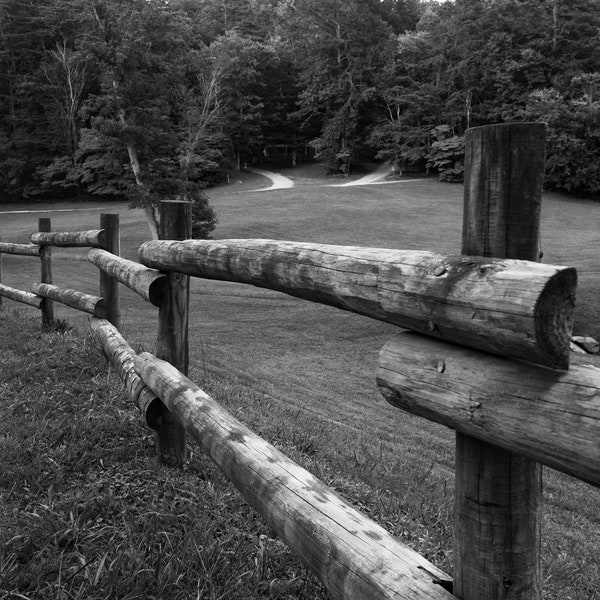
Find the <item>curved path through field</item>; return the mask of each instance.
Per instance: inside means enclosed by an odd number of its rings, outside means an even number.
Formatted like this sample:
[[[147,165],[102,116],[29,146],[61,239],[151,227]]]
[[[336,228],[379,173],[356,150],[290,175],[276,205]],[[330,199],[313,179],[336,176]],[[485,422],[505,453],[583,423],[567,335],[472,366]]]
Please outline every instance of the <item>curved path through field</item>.
[[[278,173],[261,169],[247,168],[246,170],[257,174],[265,177],[271,180],[272,184],[270,187],[258,189],[253,191],[267,191],[280,189],[284,189],[294,187],[294,182],[290,179]]]

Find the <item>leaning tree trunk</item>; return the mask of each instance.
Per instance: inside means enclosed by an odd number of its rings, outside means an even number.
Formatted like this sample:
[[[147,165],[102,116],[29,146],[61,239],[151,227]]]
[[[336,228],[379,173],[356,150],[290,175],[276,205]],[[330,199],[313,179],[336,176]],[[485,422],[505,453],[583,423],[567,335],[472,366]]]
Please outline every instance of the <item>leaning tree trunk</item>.
[[[142,190],[146,190],[146,186],[143,180],[136,148],[131,143],[127,143],[127,147],[130,163],[137,187]],[[151,204],[144,201],[143,208],[149,227],[152,239],[157,240],[159,239],[159,225],[153,208]],[[126,120],[124,111],[120,111],[119,118],[122,125],[126,125]],[[112,84],[116,87],[116,83]]]
[[[127,148],[131,166],[137,186],[141,189],[145,189],[146,187],[142,179],[140,166],[135,147],[128,143]],[[143,209],[148,223],[152,239],[157,240],[159,239],[159,227],[153,207],[151,204],[145,202],[143,205]]]

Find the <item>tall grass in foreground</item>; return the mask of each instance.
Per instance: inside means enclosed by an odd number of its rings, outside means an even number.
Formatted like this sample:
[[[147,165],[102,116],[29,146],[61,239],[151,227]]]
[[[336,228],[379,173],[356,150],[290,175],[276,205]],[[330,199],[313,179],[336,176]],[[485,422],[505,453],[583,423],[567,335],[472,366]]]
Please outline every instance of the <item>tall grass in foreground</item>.
[[[25,320],[0,311],[0,412],[2,423],[0,438],[0,525],[0,599],[142,599],[327,598],[321,587],[304,569],[203,457],[194,456],[182,471],[162,468],[155,463],[152,433],[145,429],[97,350],[85,336],[70,330],[40,335],[38,320]]]
[[[251,599],[258,598],[319,600],[330,596],[229,485],[207,459],[192,450],[183,471],[161,468],[154,459],[154,437],[141,423],[135,410],[88,336],[64,326],[49,334],[39,333],[39,319],[0,310],[0,529],[0,599]],[[438,566],[451,573],[452,483],[432,464],[420,464],[417,450],[404,447],[401,439],[376,438],[365,425],[365,434],[341,434],[331,422],[323,422],[294,408],[287,409],[247,383],[214,375],[204,366],[191,377],[239,418]],[[600,496],[595,489],[550,472],[547,487],[544,540],[544,599],[579,600],[599,598],[600,576],[596,552],[600,538]]]

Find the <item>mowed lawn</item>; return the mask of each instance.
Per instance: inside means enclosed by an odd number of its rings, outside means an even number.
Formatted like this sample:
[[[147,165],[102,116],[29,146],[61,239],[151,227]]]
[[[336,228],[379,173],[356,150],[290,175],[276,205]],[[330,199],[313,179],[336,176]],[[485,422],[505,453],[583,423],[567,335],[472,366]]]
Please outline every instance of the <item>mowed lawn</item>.
[[[228,383],[235,394],[221,393],[217,400],[275,443],[291,421],[301,424],[306,434],[297,440],[308,456],[322,456],[340,476],[325,479],[343,492],[350,486],[348,474],[382,490],[381,503],[389,493],[411,508],[411,519],[422,518],[426,529],[440,528],[440,538],[450,536],[454,462],[452,431],[390,408],[376,389],[375,372],[378,350],[399,331],[394,326],[254,287],[212,281],[192,280],[190,331],[191,377],[198,382],[217,380]],[[296,188],[259,192],[251,191],[265,186],[265,179],[250,174],[207,192],[220,220],[213,238],[264,238],[348,245],[429,250],[447,253],[460,253],[462,220],[462,187],[428,179],[355,187],[331,187],[336,182],[306,175],[302,170],[285,173],[296,180]],[[544,561],[549,573],[545,589],[580,589],[572,598],[593,598],[599,577],[594,550],[600,542],[600,494],[593,488],[548,470],[546,475]],[[600,338],[600,204],[547,193],[542,210],[542,238],[545,263],[576,266],[579,273],[578,299],[575,332]],[[118,212],[121,216],[123,255],[135,259],[137,247],[149,237],[141,212],[129,210],[125,204],[86,204],[82,205],[0,206],[0,235],[4,241],[26,242],[41,216],[51,216],[54,230],[98,229],[100,212]],[[129,342],[154,350],[157,311],[130,292],[122,290],[123,332]],[[85,250],[53,249],[55,283],[97,294],[99,273],[85,260]],[[26,290],[37,279],[39,267],[34,259],[3,256],[3,282]],[[418,535],[407,541],[450,573],[450,538],[444,548],[421,547]],[[85,318],[68,309],[57,307],[57,316],[82,324]],[[402,514],[385,525],[402,537]],[[252,402],[248,402],[242,390],[251,390]],[[16,213],[22,209],[41,212]]]

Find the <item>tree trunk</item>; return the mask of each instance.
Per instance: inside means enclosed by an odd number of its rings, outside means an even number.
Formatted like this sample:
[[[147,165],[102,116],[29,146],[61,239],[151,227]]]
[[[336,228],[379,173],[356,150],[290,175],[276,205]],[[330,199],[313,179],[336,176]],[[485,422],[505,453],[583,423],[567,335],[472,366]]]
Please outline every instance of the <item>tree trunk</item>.
[[[127,143],[127,149],[131,167],[137,185],[140,190],[145,191],[147,187],[144,182],[141,174],[141,170],[136,148],[131,143]],[[152,239],[157,240],[159,239],[159,226],[153,206],[144,200],[143,208],[148,224]],[[119,118],[122,125],[126,125],[126,119],[123,111],[120,111]],[[116,83],[112,84],[116,87]]]
[[[133,174],[138,188],[145,190],[146,186],[141,176],[141,169],[140,167],[136,148],[130,144],[127,144],[127,149]],[[144,202],[143,208],[149,227],[152,239],[157,240],[159,239],[159,225],[152,205]]]

